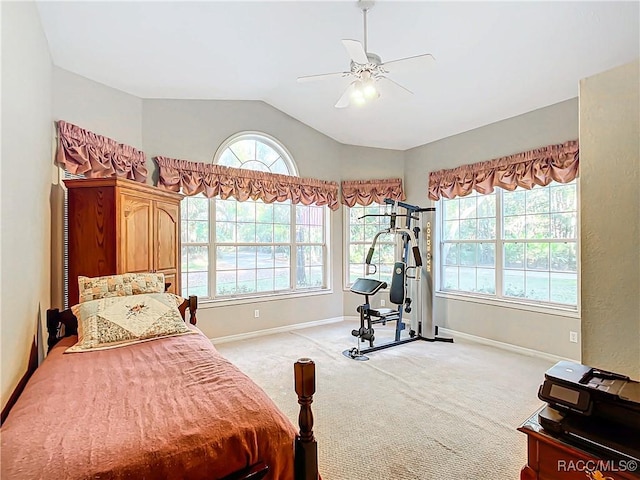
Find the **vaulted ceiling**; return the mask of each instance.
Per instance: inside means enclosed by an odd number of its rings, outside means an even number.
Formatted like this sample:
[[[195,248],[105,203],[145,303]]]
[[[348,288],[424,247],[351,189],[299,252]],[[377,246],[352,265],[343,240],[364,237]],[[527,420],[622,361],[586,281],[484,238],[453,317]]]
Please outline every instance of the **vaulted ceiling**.
[[[340,39],[363,40],[363,16],[355,1],[319,1],[255,2],[233,1],[193,2],[66,2],[44,1],[37,3],[55,65],[141,98],[261,100],[342,143],[403,150],[578,96],[579,80],[640,57],[640,2],[454,2],[380,1],[368,12],[368,49],[386,61],[428,52],[437,60],[429,66],[391,72],[391,78],[413,91],[413,95],[381,88],[381,97],[367,106],[338,109],[333,106],[351,80],[342,77],[310,83],[297,83],[297,76],[349,70],[349,59]]]

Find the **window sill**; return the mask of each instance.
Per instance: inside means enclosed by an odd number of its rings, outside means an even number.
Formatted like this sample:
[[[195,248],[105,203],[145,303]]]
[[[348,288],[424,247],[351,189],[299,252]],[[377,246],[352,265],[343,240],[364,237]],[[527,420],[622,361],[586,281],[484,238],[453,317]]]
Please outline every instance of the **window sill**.
[[[332,289],[324,289],[320,290],[313,290],[284,294],[270,294],[246,296],[233,298],[215,299],[203,299],[198,301],[198,309],[205,309],[238,305],[261,303],[271,301],[284,301],[292,299],[316,296],[327,295],[334,293]]]
[[[560,306],[554,306],[531,303],[526,303],[515,300],[488,298],[470,294],[443,292],[436,292],[435,297],[461,301],[465,301],[489,305],[498,307],[516,309],[544,314],[561,316],[566,317],[580,319],[581,316],[579,311],[570,307],[564,308]]]

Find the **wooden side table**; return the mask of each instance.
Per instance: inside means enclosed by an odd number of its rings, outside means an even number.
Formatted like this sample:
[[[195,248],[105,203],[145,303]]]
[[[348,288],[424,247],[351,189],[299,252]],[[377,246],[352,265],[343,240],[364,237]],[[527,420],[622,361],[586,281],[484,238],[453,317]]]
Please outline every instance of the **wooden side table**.
[[[599,457],[595,451],[588,451],[552,434],[541,427],[538,421],[538,413],[542,408],[531,415],[518,429],[527,435],[528,439],[527,455],[528,457],[527,464],[521,469],[520,480],[640,480],[640,465],[632,461],[617,460],[607,460]]]

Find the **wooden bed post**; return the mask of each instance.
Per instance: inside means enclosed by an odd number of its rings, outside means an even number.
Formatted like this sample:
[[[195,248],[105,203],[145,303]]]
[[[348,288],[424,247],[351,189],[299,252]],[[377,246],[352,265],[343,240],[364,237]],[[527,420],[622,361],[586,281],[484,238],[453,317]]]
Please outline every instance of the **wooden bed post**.
[[[48,335],[48,350],[49,352],[58,340],[58,335],[60,326],[59,317],[59,309],[48,309],[46,313],[46,319]]]
[[[196,312],[198,305],[198,297],[193,295],[188,297],[190,316],[190,323],[194,325],[197,323]]]
[[[295,440],[295,480],[318,480],[318,472],[317,443],[313,434],[313,417],[311,405],[315,391],[315,364],[310,358],[301,358],[294,364],[295,382],[295,390],[298,396],[298,401],[300,408],[298,422],[300,431]]]

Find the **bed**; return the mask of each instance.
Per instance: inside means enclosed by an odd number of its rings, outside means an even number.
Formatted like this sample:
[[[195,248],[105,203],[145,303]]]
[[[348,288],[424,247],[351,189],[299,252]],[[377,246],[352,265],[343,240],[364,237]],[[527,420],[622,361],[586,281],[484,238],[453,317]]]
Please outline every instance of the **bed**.
[[[44,361],[33,373],[2,426],[2,461],[0,477],[10,479],[235,479],[314,480],[318,478],[316,445],[312,430],[313,420],[310,406],[315,388],[315,366],[310,359],[300,359],[294,366],[295,388],[300,406],[299,432],[261,388],[217,352],[211,343],[196,327],[197,297],[191,297],[178,307],[183,319],[188,312],[191,332],[98,351],[66,354],[65,350],[78,341],[77,319],[71,311],[48,310],[47,315],[49,353]]]

